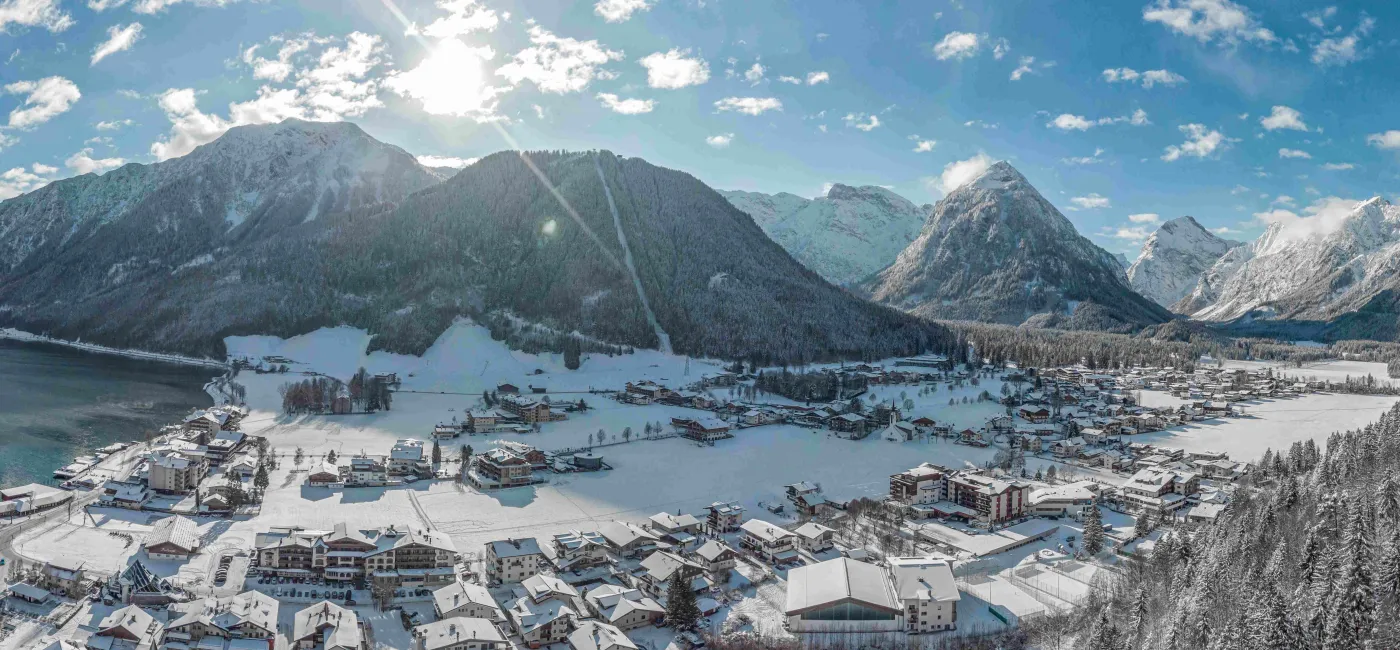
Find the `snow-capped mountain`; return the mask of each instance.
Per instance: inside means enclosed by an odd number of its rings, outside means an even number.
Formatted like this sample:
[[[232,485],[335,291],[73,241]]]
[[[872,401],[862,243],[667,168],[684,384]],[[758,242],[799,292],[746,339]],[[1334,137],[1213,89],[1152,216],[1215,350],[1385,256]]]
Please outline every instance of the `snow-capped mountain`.
[[[1253,320],[1306,321],[1325,324],[1358,311],[1375,310],[1372,300],[1389,303],[1400,284],[1400,209],[1378,196],[1358,204],[1334,225],[1311,220],[1292,224],[1274,223],[1255,242],[1232,249],[1202,274],[1194,289],[1175,306],[1175,310],[1201,320],[1231,321],[1247,315]]]
[[[811,270],[838,285],[852,284],[887,266],[918,234],[928,212],[890,190],[876,186],[855,187],[835,183],[824,197],[809,200],[786,192],[773,195],[743,191],[720,191],[734,206],[749,214],[770,237]]]
[[[1122,268],[1113,255],[1090,242],[1011,165],[1001,161],[936,203],[918,238],[899,254],[895,262],[861,286],[876,301],[928,317],[1019,324],[1025,323],[1099,329],[1122,329],[1169,320],[1170,313],[1129,289]]]
[[[1165,222],[1146,240],[1139,255],[1127,270],[1127,276],[1131,287],[1140,294],[1169,309],[1194,289],[1202,274],[1233,247],[1240,246],[1239,242],[1221,239],[1204,228],[1192,216],[1184,216]]]
[[[185,156],[150,165],[130,164],[102,175],[88,174],[55,182],[33,192],[0,203],[0,270],[18,271],[31,256],[46,261],[81,249],[85,264],[111,263],[111,277],[124,277],[136,267],[168,265],[168,270],[200,255],[211,254],[226,242],[266,236],[326,214],[398,199],[439,180],[404,150],[372,139],[353,123],[319,123],[290,119],[279,124],[237,127]],[[120,254],[122,259],[92,259],[87,248]],[[129,239],[130,246],[119,251],[109,246],[114,238]]]

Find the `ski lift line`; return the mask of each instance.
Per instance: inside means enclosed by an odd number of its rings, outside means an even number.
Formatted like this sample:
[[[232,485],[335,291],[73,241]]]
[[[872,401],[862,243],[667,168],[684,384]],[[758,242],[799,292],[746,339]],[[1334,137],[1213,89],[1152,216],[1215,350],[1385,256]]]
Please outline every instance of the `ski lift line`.
[[[593,158],[599,179],[603,186],[605,197],[613,219],[619,243],[622,248],[627,270],[631,278],[650,325],[658,339],[660,351],[664,354],[669,355],[673,353],[669,335],[662,329],[651,308],[635,265],[610,188],[604,175],[598,158],[595,154]]]

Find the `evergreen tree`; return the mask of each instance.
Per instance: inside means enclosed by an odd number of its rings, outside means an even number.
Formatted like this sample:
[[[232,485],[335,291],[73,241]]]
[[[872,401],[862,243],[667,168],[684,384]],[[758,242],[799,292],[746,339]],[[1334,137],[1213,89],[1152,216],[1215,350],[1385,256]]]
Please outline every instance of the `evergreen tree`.
[[[255,473],[253,480],[253,484],[257,491],[260,499],[270,484],[267,466],[266,464],[259,464]]]
[[[1104,543],[1104,532],[1102,524],[1102,516],[1096,500],[1086,511],[1083,529],[1083,548],[1085,552],[1092,556],[1102,551]]]
[[[439,442],[435,438],[431,451],[431,461],[434,466],[440,465],[442,461],[442,454]]]
[[[1376,589],[1378,595],[1393,602],[1400,598],[1400,523],[1391,527],[1391,534],[1381,550],[1381,556],[1377,566]]]
[[[1130,647],[1141,647],[1145,639],[1147,630],[1149,610],[1148,594],[1145,588],[1139,586],[1136,591],[1130,615],[1128,632],[1130,636]]]
[[[1335,587],[1337,598],[1327,620],[1324,650],[1339,650],[1363,647],[1373,630],[1375,605],[1373,598],[1373,582],[1370,547],[1365,528],[1365,520],[1361,505],[1358,501],[1350,510],[1345,543],[1339,550],[1342,568]]]
[[[1134,535],[1138,538],[1144,538],[1147,534],[1151,532],[1152,524],[1152,514],[1145,510],[1136,517],[1134,528]]]
[[[678,630],[688,630],[693,628],[701,616],[694,591],[690,587],[690,581],[685,572],[683,569],[675,571],[668,584],[667,593],[666,616],[671,625]]]

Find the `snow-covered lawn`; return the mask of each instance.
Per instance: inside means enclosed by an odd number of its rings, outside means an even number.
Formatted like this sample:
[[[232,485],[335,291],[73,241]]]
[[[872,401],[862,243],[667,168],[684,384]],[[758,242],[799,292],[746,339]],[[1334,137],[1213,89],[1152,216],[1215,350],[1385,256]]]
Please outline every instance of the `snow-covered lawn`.
[[[1333,360],[1303,364],[1301,367],[1283,362],[1271,361],[1230,361],[1223,362],[1226,368],[1241,368],[1250,370],[1261,369],[1272,369],[1278,375],[1305,380],[1313,379],[1323,381],[1341,382],[1348,378],[1363,378],[1369,375],[1380,383],[1388,385],[1395,383],[1388,376],[1386,364],[1378,362],[1366,362],[1347,360]]]

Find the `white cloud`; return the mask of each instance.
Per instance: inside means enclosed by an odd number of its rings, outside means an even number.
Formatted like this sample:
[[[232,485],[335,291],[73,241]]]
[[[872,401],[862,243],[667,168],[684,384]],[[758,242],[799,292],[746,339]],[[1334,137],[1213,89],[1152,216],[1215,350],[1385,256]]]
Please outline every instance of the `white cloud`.
[[[1130,116],[1108,117],[1096,119],[1089,119],[1083,116],[1066,113],[1060,115],[1046,124],[1047,128],[1054,128],[1064,131],[1084,131],[1097,126],[1127,123],[1137,127],[1151,124],[1146,112],[1141,109],[1137,109]]]
[[[1351,163],[1326,163],[1321,167],[1325,170],[1332,171],[1340,171],[1351,170],[1355,168],[1355,165]]]
[[[618,95],[609,93],[599,93],[596,97],[605,107],[619,114],[630,115],[649,113],[654,109],[654,101],[634,98],[620,99]]]
[[[197,6],[220,7],[235,3],[240,0],[137,0],[132,6],[132,11],[144,14],[155,14],[171,6],[188,2]],[[90,4],[103,4],[107,8],[119,6],[126,4],[126,0],[98,0],[94,2],[90,0]]]
[[[988,169],[995,161],[984,153],[980,153],[970,159],[948,163],[939,177],[933,180],[930,185],[945,194],[949,193],[975,179]]]
[[[114,25],[107,30],[109,36],[108,40],[99,45],[94,51],[91,58],[90,65],[94,65],[101,60],[113,54],[130,49],[142,36],[143,26],[138,22],[134,22],[124,27]]]
[[[1209,231],[1219,236],[1237,235],[1242,233],[1241,231],[1225,226],[1209,229]]]
[[[1251,188],[1241,185],[1237,185],[1233,188],[1232,188],[1230,193],[1233,195],[1237,195],[1249,192]]]
[[[1400,149],[1400,130],[1390,130],[1382,133],[1371,134],[1367,136],[1367,143],[1380,149],[1385,149],[1389,150]]]
[[[1296,149],[1282,148],[1277,151],[1280,158],[1293,159],[1311,159],[1312,157],[1308,152]]]
[[[958,59],[965,59],[975,55],[982,45],[984,37],[975,33],[959,32],[955,31],[947,34],[934,48],[935,57],[939,60]]]
[[[1172,145],[1167,147],[1161,159],[1168,162],[1176,161],[1184,156],[1204,158],[1228,146],[1228,142],[1220,131],[1208,129],[1205,125],[1196,123],[1178,126],[1179,130],[1186,135],[1186,141],[1180,145]]]
[[[1332,196],[1319,199],[1303,209],[1302,216],[1291,210],[1281,208],[1253,214],[1255,218],[1267,225],[1277,224],[1281,227],[1279,235],[1287,240],[1296,241],[1327,235],[1339,229],[1358,204],[1356,200]]]
[[[925,139],[920,139],[916,136],[912,136],[911,139],[915,140],[914,152],[923,153],[932,152],[937,144],[937,140]]]
[[[749,69],[744,72],[744,79],[752,85],[757,85],[763,81],[765,73],[765,67],[756,61]]]
[[[38,189],[50,181],[46,177],[58,171],[55,167],[36,163],[31,166],[32,171],[27,170],[23,167],[15,167],[0,173],[0,200],[8,199]]]
[[[479,123],[501,119],[496,113],[498,98],[509,88],[489,86],[485,64],[496,55],[489,46],[472,47],[455,38],[440,41],[424,60],[408,71],[394,71],[383,80],[385,88],[404,97],[420,101],[423,111],[430,114],[472,118]]]
[[[1242,41],[1272,42],[1278,39],[1273,32],[1261,26],[1258,22],[1245,8],[1228,0],[1159,0],[1143,9],[1143,21],[1160,23],[1174,32],[1194,38],[1203,44],[1218,39],[1226,45]]]
[[[560,37],[534,24],[529,30],[532,46],[518,52],[510,62],[500,67],[495,73],[514,83],[529,81],[535,84],[543,92],[563,94],[582,90],[603,72],[598,68],[608,62],[624,59],[623,52],[606,49],[595,40],[581,41],[572,38]]]
[[[1173,86],[1187,82],[1186,78],[1179,74],[1163,69],[1140,72],[1133,69],[1124,67],[1125,68],[1105,69],[1102,74],[1104,80],[1110,83],[1120,83],[1139,84],[1146,89],[1150,89],[1159,84],[1167,86]]]
[[[734,133],[723,133],[712,136],[706,138],[706,144],[715,148],[726,148],[731,144],[734,138]]]
[[[1097,164],[1103,161],[1102,156],[1106,151],[1101,148],[1096,148],[1092,156],[1063,158],[1062,162],[1071,165],[1084,165]]]
[[[1314,45],[1311,59],[1314,63],[1322,66],[1343,65],[1356,61],[1360,56],[1358,49],[1360,42],[1375,26],[1375,19],[1366,15],[1361,21],[1357,28],[1346,36],[1340,38],[1332,37],[1322,39]]]
[[[710,75],[709,65],[701,58],[688,58],[689,50],[673,49],[666,53],[656,52],[645,57],[638,62],[647,69],[648,85],[653,88],[666,89],[677,89],[708,82]]]
[[[849,113],[843,119],[847,126],[855,128],[865,132],[869,132],[880,126],[881,123],[876,115],[867,115],[863,113]]]
[[[783,75],[778,77],[778,81],[783,83],[787,83],[795,85],[799,85],[803,83],[801,79],[796,77]]]
[[[1151,235],[1151,231],[1145,226],[1126,226],[1128,227],[1107,228],[1099,232],[1101,236],[1117,239],[1133,243],[1139,243],[1146,239]]]
[[[1141,213],[1139,214],[1132,214],[1128,216],[1130,222],[1138,224],[1157,224],[1160,220],[1160,215],[1153,213]]]
[[[439,0],[434,4],[446,14],[420,29],[411,24],[405,35],[422,35],[437,39],[446,39],[481,31],[494,31],[503,19],[509,19],[509,13],[502,14],[482,6],[479,0]]]
[[[1277,105],[1272,107],[1272,111],[1270,115],[1260,119],[1260,124],[1267,130],[1287,129],[1292,130],[1307,131],[1308,127],[1303,120],[1300,112],[1288,106]]]
[[[1109,198],[1100,195],[1096,193],[1091,193],[1085,196],[1071,198],[1070,201],[1075,207],[1070,209],[1099,209],[1111,207],[1111,202]]]
[[[1009,53],[1011,48],[1009,42],[1006,38],[998,38],[993,48],[993,55],[994,59],[999,60],[1003,58]]]
[[[756,116],[770,110],[782,111],[782,102],[775,98],[735,97],[728,97],[714,102],[716,110],[722,112],[736,112]]]
[[[243,51],[242,60],[253,69],[253,78],[283,83],[294,71],[292,60],[296,55],[309,49],[313,42],[318,45],[328,43],[330,39],[321,39],[311,35],[305,35],[299,38],[286,39],[280,36],[274,36],[269,43],[281,43],[275,59],[269,59],[257,56],[257,51],[264,45],[253,45]]]
[[[830,78],[829,73],[825,71],[815,71],[807,73],[806,77],[806,83],[810,86],[829,82]]]
[[[76,84],[62,76],[51,76],[33,81],[17,81],[4,86],[5,94],[25,96],[22,104],[10,112],[8,125],[13,128],[30,128],[40,125],[69,110],[73,104],[80,98],[81,94]]]
[[[999,128],[999,123],[987,123],[981,120],[971,120],[964,123],[964,127],[974,127],[991,130]]]
[[[1337,14],[1337,7],[1330,6],[1320,10],[1305,13],[1304,16],[1310,23],[1319,29],[1326,29],[1326,20],[1331,18]]]
[[[464,158],[452,156],[429,155],[418,155],[416,158],[419,163],[427,167],[446,168],[455,168],[460,169],[478,162],[479,158]]]
[[[118,130],[126,126],[131,126],[134,122],[130,119],[125,119],[121,120],[99,121],[95,126],[98,130],[103,131]]]
[[[59,9],[60,0],[0,0],[0,32],[9,32],[10,25],[22,27],[41,27],[55,33],[63,31],[74,24],[70,14]]]
[[[1018,67],[1013,70],[1010,75],[1010,80],[1015,81],[1020,80],[1025,74],[1034,73],[1033,65],[1035,61],[1035,57],[1029,56],[1025,56],[1020,58]]]
[[[93,148],[86,148],[69,157],[65,162],[66,166],[78,174],[95,173],[99,175],[121,166],[127,162],[123,159],[118,157],[99,159],[92,158]]]
[[[625,22],[636,12],[648,10],[651,6],[649,0],[599,0],[594,6],[594,13],[610,23]]]

